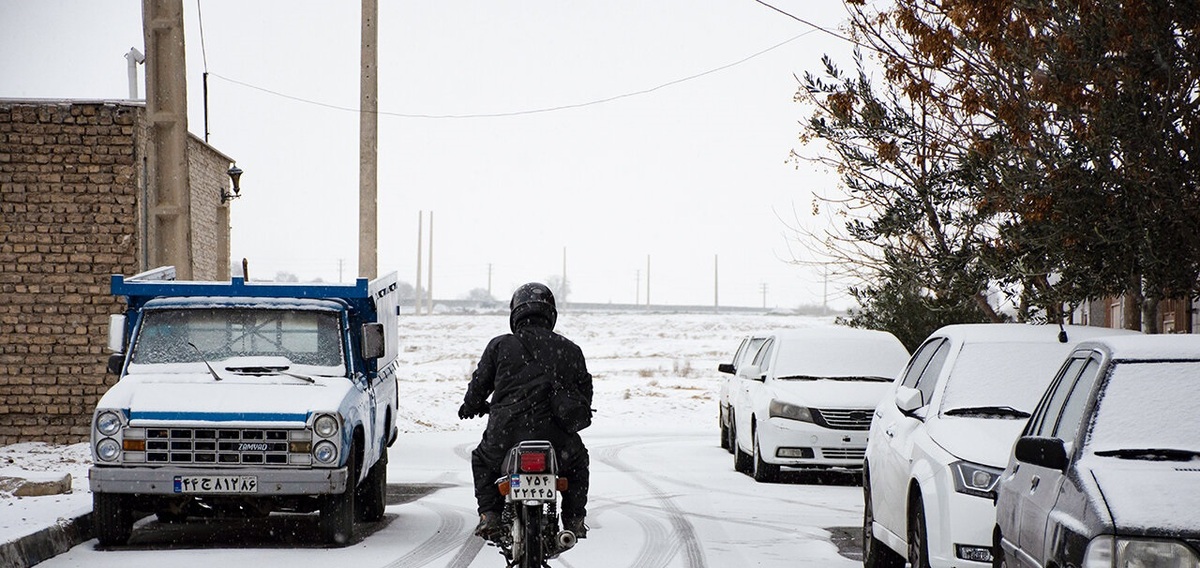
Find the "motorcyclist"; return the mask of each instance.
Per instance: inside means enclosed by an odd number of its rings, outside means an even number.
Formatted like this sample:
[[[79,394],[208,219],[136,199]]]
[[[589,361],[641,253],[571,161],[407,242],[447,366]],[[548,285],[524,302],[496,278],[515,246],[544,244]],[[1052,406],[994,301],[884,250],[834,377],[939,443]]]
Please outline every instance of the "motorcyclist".
[[[479,444],[472,453],[472,468],[480,521],[475,533],[484,538],[494,538],[501,530],[500,514],[505,503],[494,482],[500,475],[501,464],[508,450],[518,442],[528,440],[548,440],[556,450],[559,475],[568,479],[568,488],[563,494],[561,511],[564,529],[573,531],[578,538],[586,538],[587,527],[584,522],[589,481],[589,456],[579,434],[565,432],[552,417],[549,384],[520,384],[524,379],[516,376],[527,363],[536,360],[562,380],[575,382],[590,404],[593,392],[592,381],[581,350],[574,342],[552,331],[557,319],[555,300],[550,289],[541,283],[528,283],[515,290],[510,303],[510,333],[493,338],[482,353],[458,413],[460,419],[489,414],[487,426]]]

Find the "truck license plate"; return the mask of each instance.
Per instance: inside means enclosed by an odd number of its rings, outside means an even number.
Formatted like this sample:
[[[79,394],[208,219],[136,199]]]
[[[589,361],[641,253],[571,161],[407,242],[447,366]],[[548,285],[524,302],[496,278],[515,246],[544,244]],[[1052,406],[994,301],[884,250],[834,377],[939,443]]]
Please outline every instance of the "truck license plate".
[[[517,474],[510,477],[510,500],[554,500],[556,496],[556,476],[547,474]]]
[[[174,493],[257,493],[257,476],[174,476]]]

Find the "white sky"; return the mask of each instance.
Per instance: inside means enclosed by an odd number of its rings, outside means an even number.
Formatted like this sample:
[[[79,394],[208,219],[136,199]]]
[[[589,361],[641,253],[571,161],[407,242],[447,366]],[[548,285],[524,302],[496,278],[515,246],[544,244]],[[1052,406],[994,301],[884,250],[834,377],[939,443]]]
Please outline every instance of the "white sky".
[[[379,129],[379,268],[415,281],[418,211],[435,211],[434,293],[437,298],[457,298],[486,285],[491,264],[493,295],[504,300],[518,284],[562,274],[564,248],[573,301],[629,303],[646,299],[645,274],[649,254],[653,303],[712,305],[714,256],[719,256],[721,305],[762,305],[764,283],[770,307],[821,304],[824,292],[822,272],[786,262],[801,252],[787,223],[816,223],[808,217],[813,190],[826,191],[837,182],[831,174],[786,162],[806,109],[793,101],[796,74],[818,69],[821,54],[834,53],[847,68],[849,47],[819,30],[737,65],[643,94],[579,108],[495,118],[410,118],[398,116],[508,113],[584,103],[647,90],[723,67],[812,30],[752,0],[461,1],[383,2],[379,14],[380,112]],[[208,60],[210,143],[241,166],[243,197],[233,204],[233,257],[249,259],[253,278],[288,271],[305,278],[350,279],[356,274],[358,235],[358,114],[321,105],[356,109],[359,98],[359,2],[184,0],[191,132],[203,137],[202,73]],[[131,46],[143,50],[140,1],[0,0],[0,98],[129,98],[125,54]],[[838,0],[774,0],[773,5],[820,25],[835,29],[846,19]],[[827,297],[835,308],[849,305],[841,285],[830,283]],[[237,82],[318,103],[288,99]]]

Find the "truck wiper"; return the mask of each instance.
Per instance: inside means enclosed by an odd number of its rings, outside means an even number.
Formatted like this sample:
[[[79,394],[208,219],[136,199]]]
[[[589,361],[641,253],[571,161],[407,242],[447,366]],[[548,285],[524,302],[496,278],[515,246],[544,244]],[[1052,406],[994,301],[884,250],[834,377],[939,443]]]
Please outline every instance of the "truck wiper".
[[[280,374],[299,379],[312,383],[317,382],[314,378],[306,375],[289,372],[287,366],[246,366],[244,367],[226,367],[227,370],[240,374],[259,376]]]
[[[942,415],[953,416],[994,417],[1030,418],[1030,414],[1026,412],[1007,406],[980,406],[976,407],[960,407],[944,411]]]
[[[188,345],[192,347],[197,353],[208,369],[214,380],[218,381],[222,380],[213,367],[208,362],[203,352],[200,351],[198,347],[193,344],[192,342],[188,342]]]
[[[1200,457],[1200,451],[1164,448],[1140,448],[1136,449],[1103,450],[1094,452],[1096,456],[1114,457],[1125,459],[1156,461],[1189,461]]]

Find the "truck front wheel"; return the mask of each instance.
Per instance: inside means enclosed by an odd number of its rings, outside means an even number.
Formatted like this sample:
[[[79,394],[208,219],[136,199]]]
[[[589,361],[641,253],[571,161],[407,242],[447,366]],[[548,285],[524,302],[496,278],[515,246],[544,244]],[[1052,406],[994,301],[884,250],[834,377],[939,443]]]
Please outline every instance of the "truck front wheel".
[[[114,546],[126,544],[131,535],[134,518],[129,497],[123,494],[99,493],[93,493],[93,524],[96,538],[101,546]]]
[[[366,522],[377,522],[383,520],[385,514],[387,478],[387,465],[388,461],[387,450],[386,446],[381,446],[383,453],[370,469],[364,482],[357,490],[359,501],[357,505],[358,509],[359,520]]]
[[[348,481],[345,491],[340,494],[322,495],[318,521],[320,533],[324,541],[337,546],[344,546],[352,540],[355,517],[355,485],[357,481],[356,464],[356,450],[351,448],[347,460]]]

